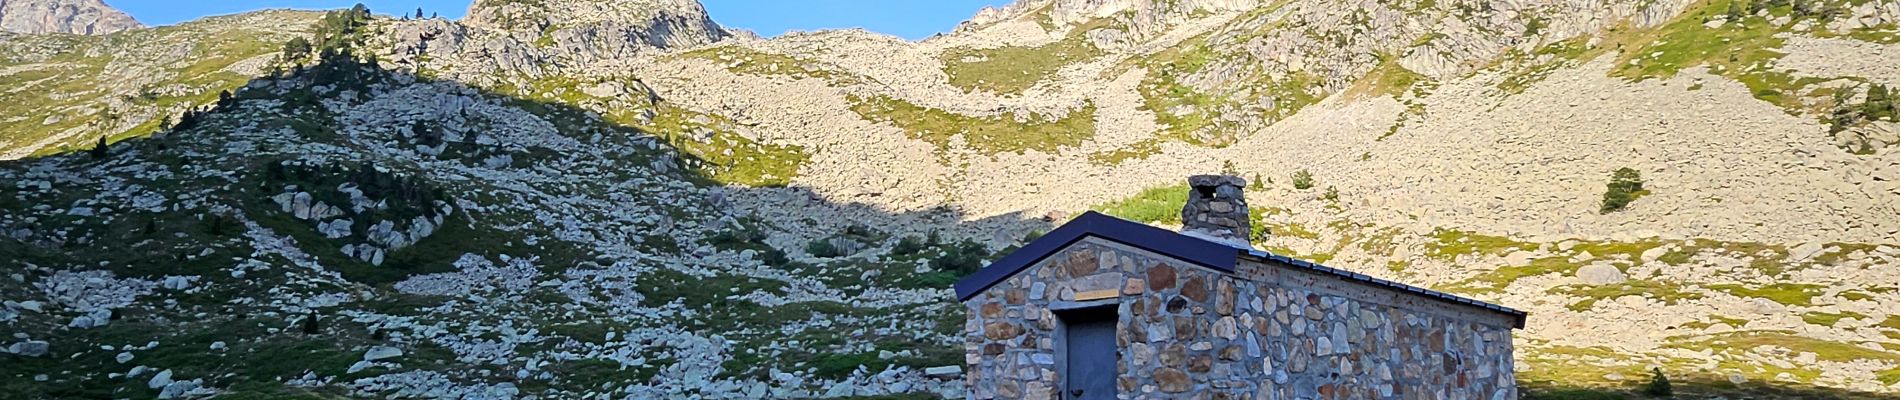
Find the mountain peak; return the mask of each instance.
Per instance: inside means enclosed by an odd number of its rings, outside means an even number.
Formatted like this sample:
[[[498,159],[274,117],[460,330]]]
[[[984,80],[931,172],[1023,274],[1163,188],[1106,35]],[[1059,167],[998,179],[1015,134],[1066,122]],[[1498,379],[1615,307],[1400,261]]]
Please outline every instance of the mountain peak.
[[[499,30],[571,53],[580,52],[596,56],[609,56],[615,53],[637,51],[641,48],[666,49],[701,45],[724,39],[731,34],[712,21],[702,4],[693,0],[477,0],[471,6],[464,23],[469,26]]]
[[[144,27],[129,15],[107,5],[102,0],[0,0],[0,31],[31,34],[61,33],[99,35]]]

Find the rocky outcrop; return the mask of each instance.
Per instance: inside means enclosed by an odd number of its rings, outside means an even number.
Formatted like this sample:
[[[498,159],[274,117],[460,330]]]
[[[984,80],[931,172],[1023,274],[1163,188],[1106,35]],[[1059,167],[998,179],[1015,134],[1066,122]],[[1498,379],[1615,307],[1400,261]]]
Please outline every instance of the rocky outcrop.
[[[126,30],[142,28],[141,24],[128,15],[107,5],[100,0],[0,0],[0,31],[31,34],[59,33],[89,35],[102,35]]]
[[[548,0],[531,2],[508,0],[479,0],[472,5],[463,23],[471,27],[501,31],[516,39],[545,49],[569,60],[582,62],[623,59],[653,50],[692,47],[721,40],[731,35],[710,19],[703,6],[694,0],[645,0],[623,1],[589,0]]]

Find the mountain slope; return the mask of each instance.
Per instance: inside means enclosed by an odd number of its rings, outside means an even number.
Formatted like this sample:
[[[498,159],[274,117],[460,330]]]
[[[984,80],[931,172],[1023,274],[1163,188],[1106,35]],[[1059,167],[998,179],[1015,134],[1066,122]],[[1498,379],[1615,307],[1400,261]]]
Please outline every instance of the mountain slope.
[[[107,5],[99,0],[9,0],[0,2],[0,31],[29,34],[63,33],[85,35],[102,35],[126,30],[142,28],[142,24],[122,12]]]
[[[4,148],[29,158],[0,165],[1,250],[17,253],[2,320],[51,352],[0,371],[42,395],[156,396],[149,374],[172,368],[178,392],[357,395],[404,389],[420,397],[588,396],[611,393],[643,397],[963,396],[960,377],[923,368],[959,364],[960,307],[948,301],[948,284],[1005,248],[1086,208],[1169,226],[1183,175],[1223,171],[1250,178],[1261,247],[1343,268],[1500,302],[1533,313],[1519,339],[1521,377],[1534,394],[1567,387],[1626,388],[1661,366],[1691,395],[1820,396],[1900,390],[1895,265],[1900,263],[1900,126],[1884,93],[1900,76],[1882,60],[1900,52],[1900,3],[1885,1],[1527,3],[1303,1],[1028,1],[983,13],[954,33],[915,43],[863,31],[823,31],[762,40],[727,34],[694,2],[480,1],[467,21],[386,19],[357,14],[260,13],[104,37],[106,45],[66,38],[8,39],[3,78],[33,86],[12,98],[59,105],[9,112]],[[96,59],[115,37],[173,30],[152,44],[203,49],[229,35],[315,43],[308,52],[263,45],[174,73],[178,60]],[[104,78],[50,72],[110,62],[153,76],[218,76],[217,83],[119,85],[76,90]],[[154,87],[183,87],[200,97],[156,107],[124,97]],[[1641,176],[1638,190],[1609,190],[1622,168]],[[305,354],[310,366],[268,363],[277,354]],[[103,135],[115,136],[101,159],[84,153]],[[144,129],[65,121],[102,120],[150,124]],[[134,118],[105,119],[101,110],[143,110]],[[92,384],[145,365],[137,379]],[[105,243],[132,243],[116,251],[79,252]],[[346,351],[305,347],[335,341]],[[168,254],[180,267],[154,268]]]

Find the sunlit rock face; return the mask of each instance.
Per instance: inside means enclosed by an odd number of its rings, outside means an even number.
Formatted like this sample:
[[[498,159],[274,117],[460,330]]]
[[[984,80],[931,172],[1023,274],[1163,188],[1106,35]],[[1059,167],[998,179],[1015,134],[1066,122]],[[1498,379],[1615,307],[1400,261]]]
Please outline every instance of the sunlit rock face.
[[[107,5],[99,0],[0,0],[0,31],[30,34],[60,33],[90,35],[102,35],[132,29],[143,28],[141,24],[128,15]]]

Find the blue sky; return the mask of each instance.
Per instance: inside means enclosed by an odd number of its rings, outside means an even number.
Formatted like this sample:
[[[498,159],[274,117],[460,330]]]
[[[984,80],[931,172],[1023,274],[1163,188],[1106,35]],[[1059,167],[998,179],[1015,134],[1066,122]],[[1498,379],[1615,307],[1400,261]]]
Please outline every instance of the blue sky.
[[[936,33],[947,32],[985,6],[1007,5],[1011,0],[701,0],[717,23],[728,27],[750,29],[766,36],[775,36],[787,31],[858,27],[911,39],[921,39]],[[167,25],[207,16],[229,14],[267,8],[332,9],[349,7],[359,0],[253,0],[223,1],[169,0],[106,0],[108,4],[125,11],[146,25]],[[413,13],[419,7],[428,13],[438,13],[445,17],[460,18],[466,11],[470,0],[361,0],[375,12],[384,14]]]

